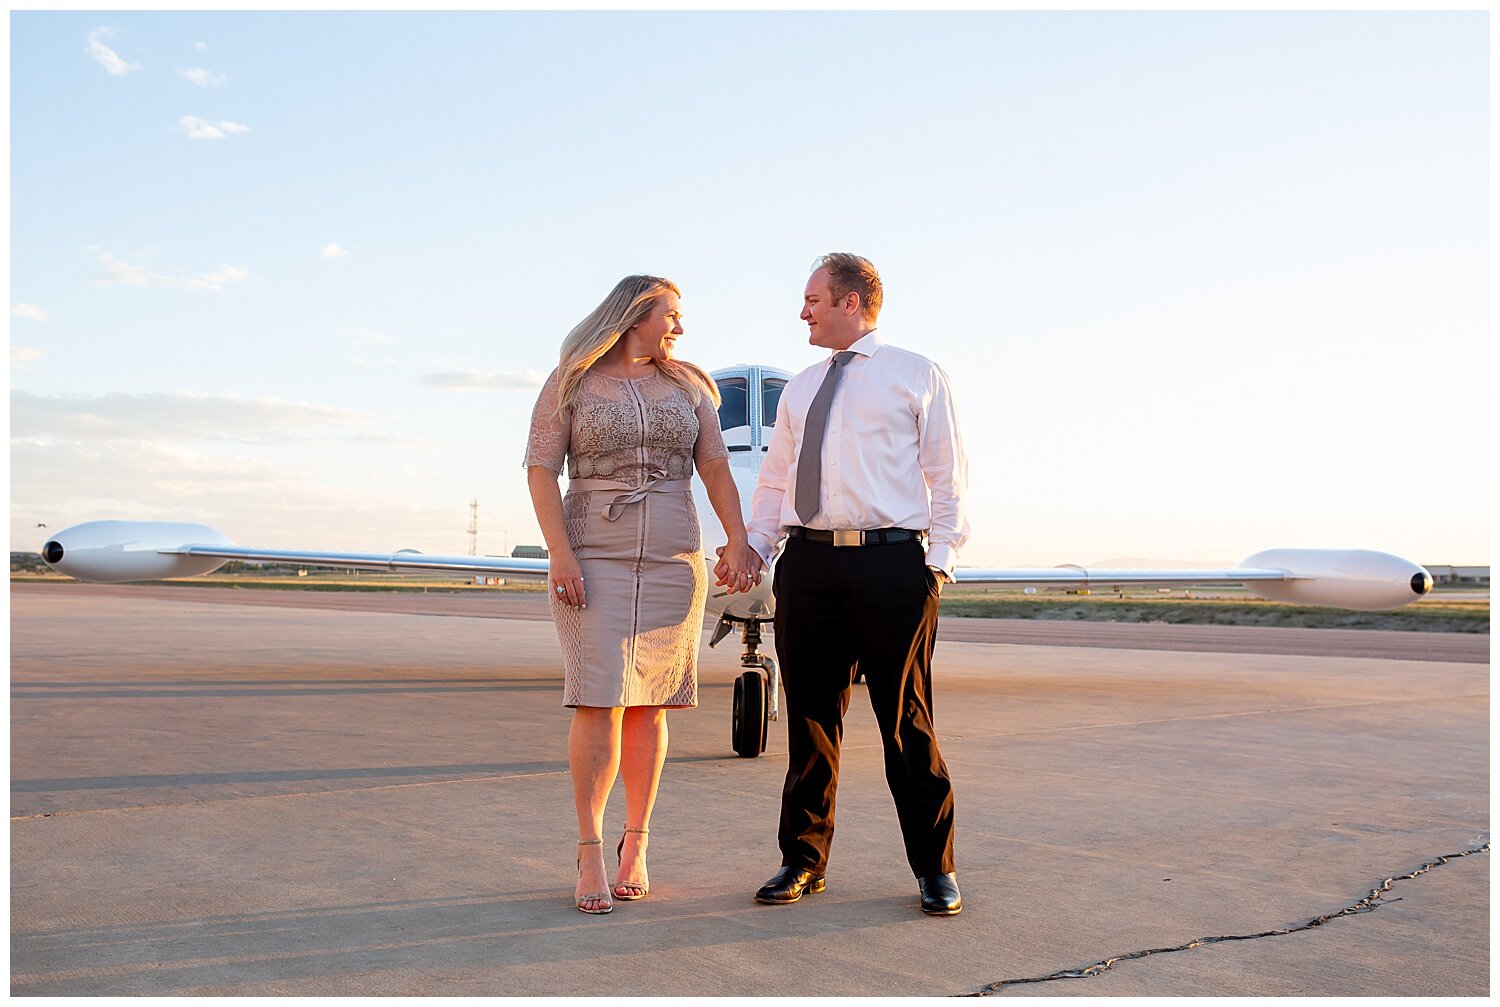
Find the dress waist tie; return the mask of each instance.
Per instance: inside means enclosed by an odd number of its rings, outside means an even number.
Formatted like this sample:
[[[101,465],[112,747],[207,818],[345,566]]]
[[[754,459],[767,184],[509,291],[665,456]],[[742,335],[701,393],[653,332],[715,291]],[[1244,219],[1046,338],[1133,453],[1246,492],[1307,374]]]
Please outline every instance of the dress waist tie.
[[[647,473],[646,481],[638,486],[633,486],[621,481],[594,478],[580,479],[570,479],[567,490],[587,492],[619,490],[625,491],[611,498],[601,515],[607,520],[614,521],[621,516],[628,505],[642,501],[648,493],[682,492],[691,490],[691,478],[669,479],[665,471],[656,470]]]

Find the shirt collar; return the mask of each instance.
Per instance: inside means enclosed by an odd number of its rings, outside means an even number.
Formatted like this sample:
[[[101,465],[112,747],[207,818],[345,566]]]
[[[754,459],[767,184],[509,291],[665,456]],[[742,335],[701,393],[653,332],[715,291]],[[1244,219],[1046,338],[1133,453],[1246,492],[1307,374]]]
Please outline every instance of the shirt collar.
[[[885,344],[883,338],[877,329],[869,332],[848,347],[848,350],[870,358]]]

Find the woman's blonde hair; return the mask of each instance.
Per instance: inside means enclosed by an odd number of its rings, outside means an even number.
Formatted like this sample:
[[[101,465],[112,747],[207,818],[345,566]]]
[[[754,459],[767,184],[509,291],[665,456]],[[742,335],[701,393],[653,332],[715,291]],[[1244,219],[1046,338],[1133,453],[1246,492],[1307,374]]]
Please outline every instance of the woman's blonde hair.
[[[682,296],[679,288],[669,280],[657,276],[633,275],[620,280],[604,301],[568,333],[561,347],[558,371],[558,416],[571,407],[586,372],[615,345],[628,329],[649,315],[657,299],[670,292]],[[696,408],[706,393],[717,409],[721,399],[714,380],[699,367],[686,361],[660,360],[657,364],[662,377],[683,389]]]

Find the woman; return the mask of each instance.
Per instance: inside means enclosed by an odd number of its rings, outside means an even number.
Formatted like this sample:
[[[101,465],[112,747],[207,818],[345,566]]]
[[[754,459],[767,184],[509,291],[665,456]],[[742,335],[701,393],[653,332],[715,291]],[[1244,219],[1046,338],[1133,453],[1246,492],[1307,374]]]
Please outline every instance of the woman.
[[[683,334],[679,289],[660,277],[629,276],[569,334],[533,411],[526,461],[530,493],[550,555],[549,596],[565,662],[564,704],[575,711],[569,733],[569,756],[580,832],[576,907],[587,914],[609,913],[615,900],[638,900],[650,889],[645,861],[648,829],[668,740],[665,710],[696,707],[696,662],[707,592],[707,578],[690,481],[695,464],[729,540],[725,550],[732,590],[748,590],[753,581],[752,557],[716,411],[720,396],[712,379],[699,367],[674,358],[675,341]],[[627,821],[617,850],[619,869],[612,890],[607,886],[602,833],[605,804],[618,772],[626,784]],[[567,496],[559,494],[558,477],[566,458],[570,472]]]

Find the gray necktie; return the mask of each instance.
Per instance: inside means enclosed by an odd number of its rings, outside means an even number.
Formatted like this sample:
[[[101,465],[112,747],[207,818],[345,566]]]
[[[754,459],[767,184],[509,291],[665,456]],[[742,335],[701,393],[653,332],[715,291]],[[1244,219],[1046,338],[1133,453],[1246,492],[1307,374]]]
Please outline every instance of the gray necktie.
[[[823,440],[832,403],[843,367],[857,354],[851,350],[834,354],[825,377],[812,402],[804,422],[803,439],[798,461],[798,471],[794,501],[796,513],[805,525],[820,511],[820,496]]]

